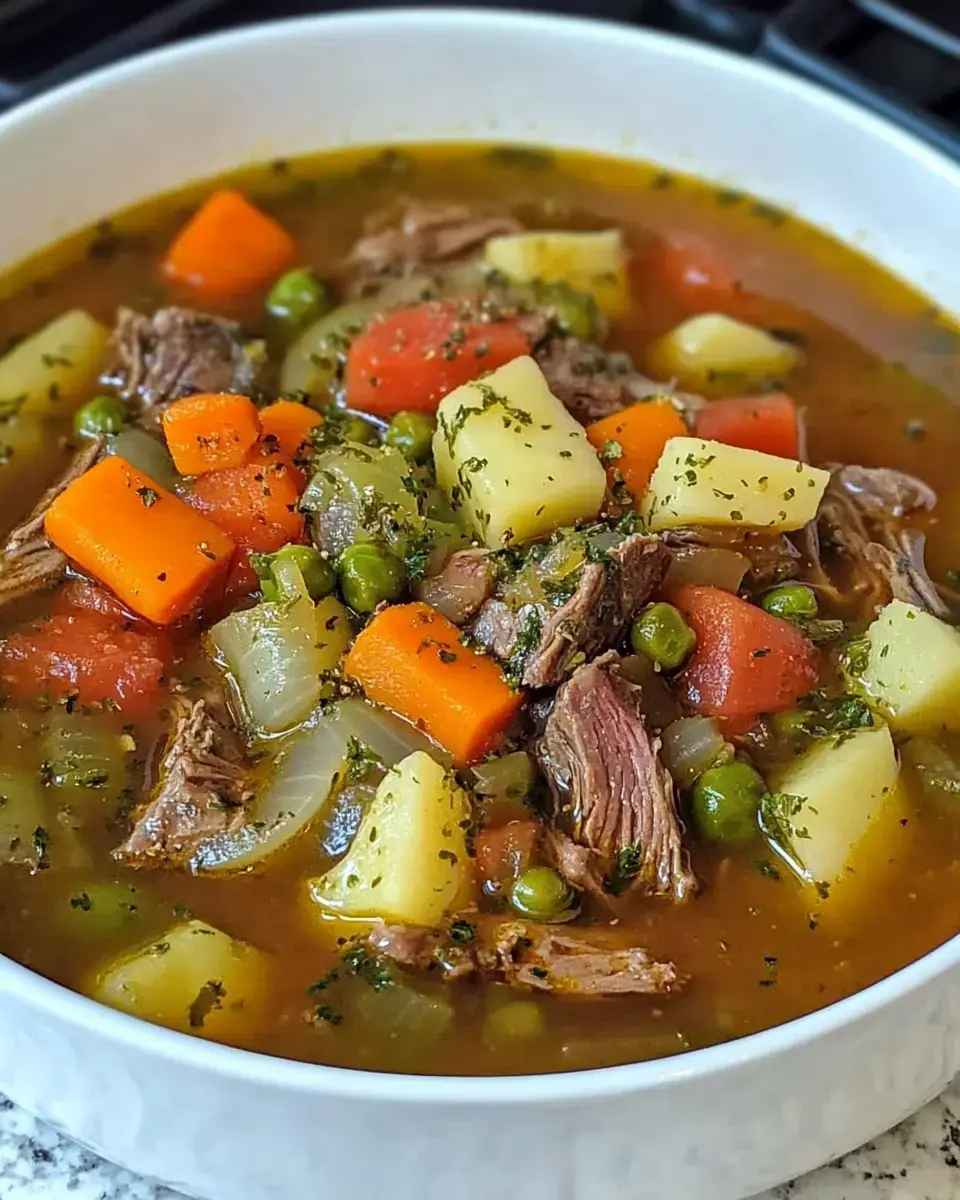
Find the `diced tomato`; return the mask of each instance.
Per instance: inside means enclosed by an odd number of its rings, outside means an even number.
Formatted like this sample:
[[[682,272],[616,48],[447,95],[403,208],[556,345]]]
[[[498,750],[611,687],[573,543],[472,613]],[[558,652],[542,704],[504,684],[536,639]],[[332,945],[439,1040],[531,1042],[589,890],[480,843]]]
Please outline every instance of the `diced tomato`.
[[[0,686],[17,701],[27,701],[43,696],[59,698],[74,694],[82,705],[111,701],[124,713],[134,715],[150,711],[157,702],[166,665],[163,638],[129,628],[99,613],[77,611],[73,615],[55,614],[36,627],[10,636],[0,651]]]
[[[252,461],[241,466],[196,477],[184,499],[228,534],[237,545],[237,554],[225,585],[224,596],[227,602],[251,593],[258,588],[257,576],[249,562],[249,552],[270,553],[289,543],[303,541],[304,518],[297,508],[303,483],[302,475],[274,446],[261,444],[254,448]]]
[[[703,438],[787,458],[799,458],[799,426],[796,406],[792,398],[783,392],[760,396],[733,397],[711,402],[698,413],[696,420],[696,434]]]
[[[725,254],[706,236],[691,232],[680,232],[669,236],[653,265],[657,280],[690,311],[705,311],[722,306],[737,293],[737,278],[733,265]]]
[[[76,614],[77,610],[97,613],[118,623],[136,623],[142,620],[127,612],[117,597],[99,584],[87,578],[77,577],[69,580],[60,590],[55,601],[55,610],[66,615]]]
[[[530,351],[529,339],[513,321],[464,320],[456,302],[431,302],[389,314],[374,322],[352,342],[347,360],[345,378],[350,407],[387,417],[401,410],[435,411],[441,399],[453,389]]]
[[[530,864],[539,835],[537,823],[533,821],[512,821],[507,824],[482,830],[475,838],[476,871],[479,882],[487,891],[504,892],[508,891],[516,879]]]
[[[696,649],[676,681],[688,703],[698,712],[725,718],[742,718],[764,712],[775,712],[791,706],[797,699],[817,686],[820,668],[820,652],[795,626],[719,588],[707,586],[682,587],[671,594],[671,600],[684,612],[697,637]]]

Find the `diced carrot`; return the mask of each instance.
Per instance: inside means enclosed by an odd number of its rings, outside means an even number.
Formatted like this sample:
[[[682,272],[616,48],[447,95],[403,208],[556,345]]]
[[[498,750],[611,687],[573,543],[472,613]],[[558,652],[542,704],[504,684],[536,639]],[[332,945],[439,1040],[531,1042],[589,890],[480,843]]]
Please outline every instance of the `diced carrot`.
[[[616,482],[618,472],[637,501],[641,500],[666,443],[671,437],[684,436],[689,432],[685,422],[668,399],[655,398],[632,406],[585,427],[587,436],[593,446],[605,455],[611,485]]]
[[[690,311],[705,311],[721,306],[737,293],[737,278],[733,265],[724,253],[706,236],[692,232],[679,232],[670,235],[652,266],[657,282],[663,286]]]
[[[465,765],[480,759],[500,739],[524,703],[522,694],[511,691],[494,661],[460,644],[458,627],[423,602],[391,606],[380,611],[356,639],[345,661],[345,674],[361,684],[367,696],[418,725],[449,751],[458,765]]]
[[[183,398],[170,405],[162,414],[162,425],[168,448],[178,471],[183,475],[198,475],[211,471],[239,466],[247,460],[250,451],[260,436],[260,423],[254,403],[247,396],[228,394],[200,394]]]
[[[698,414],[696,420],[696,432],[699,437],[787,458],[799,458],[799,427],[796,406],[792,398],[783,392],[759,396],[733,397],[710,402]]]
[[[800,697],[817,686],[820,668],[820,651],[793,625],[717,587],[695,586],[677,589],[670,598],[685,614],[696,635],[696,647],[684,670],[674,679],[686,701],[698,712],[725,718],[751,717],[762,712],[775,712],[791,706]]]
[[[163,267],[168,279],[211,299],[229,300],[240,297],[259,288],[293,265],[297,254],[294,240],[276,221],[259,210],[237,191],[225,188],[211,195],[178,234],[165,257]]]
[[[300,456],[312,430],[323,423],[323,419],[319,413],[305,404],[287,400],[280,400],[262,409],[259,414],[263,440],[268,443],[273,442],[282,454],[294,461]]]
[[[234,552],[234,542],[215,525],[118,456],[107,456],[68,486],[52,503],[44,520],[47,537],[91,576],[107,586],[128,608],[158,625],[173,624],[199,602],[212,582],[227,570]]]
[[[506,893],[519,875],[530,865],[541,830],[536,821],[515,820],[503,825],[483,829],[474,836],[476,875],[484,889],[491,892]]]
[[[391,313],[375,321],[352,341],[344,374],[350,407],[387,417],[401,410],[436,411],[440,400],[452,390],[530,351],[529,339],[513,321],[464,320],[461,315],[461,306],[453,302],[431,302]]]
[[[167,652],[162,638],[130,629],[99,613],[78,611],[72,614],[54,614],[33,630],[12,634],[0,650],[0,686],[18,702],[33,700],[43,696],[59,699],[74,694],[81,704],[111,703],[130,716],[155,709],[166,665]]]

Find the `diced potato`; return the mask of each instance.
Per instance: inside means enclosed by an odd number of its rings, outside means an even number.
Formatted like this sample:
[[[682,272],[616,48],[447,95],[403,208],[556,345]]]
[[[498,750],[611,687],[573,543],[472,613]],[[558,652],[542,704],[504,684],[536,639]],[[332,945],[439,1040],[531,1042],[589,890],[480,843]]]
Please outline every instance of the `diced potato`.
[[[774,806],[774,819],[765,818],[764,831],[782,844],[802,878],[809,883],[829,886],[857,865],[857,852],[870,832],[899,808],[898,777],[899,767],[890,730],[885,726],[876,726],[817,743],[774,780],[779,803]],[[898,829],[897,821],[891,821],[888,828]]]
[[[146,1020],[218,1040],[229,1040],[256,1026],[267,996],[269,956],[196,919],[173,926],[159,940],[121,957],[97,974],[86,991],[96,1000]]]
[[[774,337],[765,331],[720,314],[704,314],[690,318],[662,337],[649,348],[647,356],[649,368],[659,378],[677,378],[686,385],[727,381],[738,386],[750,385],[781,377],[802,363],[804,357],[797,348]]]
[[[59,317],[37,333],[15,346],[0,362],[0,413],[18,412],[22,418],[30,415],[44,417],[71,413],[83,397],[83,393],[96,379],[109,335],[105,328],[82,310],[74,309]]]
[[[598,515],[606,486],[606,474],[582,427],[551,392],[541,369],[528,355],[509,362],[484,378],[455,389],[440,403],[433,445],[438,482],[465,515],[488,547],[522,542],[551,533],[556,528]]]
[[[612,229],[598,232],[542,231],[492,237],[486,242],[485,256],[488,263],[512,280],[523,283],[539,280],[550,283],[564,282],[574,289],[592,295],[601,311],[611,318],[622,316],[630,306],[623,242],[620,230]]]
[[[652,530],[691,525],[730,527],[761,527],[785,531],[799,529],[815,516],[830,476],[828,472],[797,461],[694,437],[670,438],[653,473],[641,510]]]
[[[376,917],[403,923],[435,926],[447,912],[468,900],[472,876],[465,835],[471,819],[470,799],[451,774],[426,753],[419,750],[401,761],[383,780],[346,856],[322,877],[311,882],[312,897],[322,908],[346,917]]]
[[[934,732],[942,728],[960,732],[960,632],[918,607],[895,599],[883,609],[868,630],[869,655],[861,680],[870,696],[886,710],[891,725],[899,731],[910,733]]]

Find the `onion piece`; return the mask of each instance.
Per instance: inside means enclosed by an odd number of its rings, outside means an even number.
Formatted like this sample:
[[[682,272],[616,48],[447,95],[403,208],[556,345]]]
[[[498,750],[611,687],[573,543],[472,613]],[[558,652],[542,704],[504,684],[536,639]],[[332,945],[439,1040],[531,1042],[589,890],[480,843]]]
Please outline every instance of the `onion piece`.
[[[297,584],[285,580],[286,595],[281,602],[262,602],[254,607],[232,613],[211,628],[209,636],[236,689],[246,716],[254,725],[271,734],[289,729],[308,717],[320,699],[333,693],[328,677],[337,666],[351,639],[349,616],[334,595],[324,597],[316,606],[311,602],[295,564],[279,564],[292,567],[303,591],[298,595],[291,591]]]
[[[663,730],[660,756],[664,765],[678,784],[685,787],[691,785],[697,777],[728,753],[728,747],[715,721],[707,716],[682,717]]]
[[[902,750],[903,762],[912,771],[924,800],[932,802],[942,809],[960,816],[960,754],[955,741],[949,747],[927,738],[913,737]]]
[[[476,764],[471,769],[473,780],[473,789],[479,796],[522,800],[530,793],[536,778],[536,772],[530,757],[526,751],[520,750]]]
[[[106,453],[121,457],[156,483],[170,491],[175,491],[183,482],[165,445],[157,438],[141,429],[130,427],[107,439]]]
[[[677,721],[683,715],[680,706],[663,677],[650,660],[643,655],[631,655],[622,659],[620,665],[621,674],[629,681],[642,689],[642,710],[647,723],[650,728],[658,731]]]
[[[751,565],[750,560],[744,555],[726,548],[705,546],[683,546],[672,550],[673,558],[662,587],[666,590],[687,586],[714,586],[734,594],[738,592],[744,577]]]
[[[280,848],[322,813],[346,776],[351,746],[357,742],[376,755],[387,769],[417,750],[425,750],[440,761],[444,756],[422,733],[393,715],[360,699],[351,698],[341,701],[330,713],[318,715],[311,724],[284,741],[270,776],[248,808],[244,826],[238,833],[218,836],[202,845],[191,865],[198,871],[232,870],[249,867]]]

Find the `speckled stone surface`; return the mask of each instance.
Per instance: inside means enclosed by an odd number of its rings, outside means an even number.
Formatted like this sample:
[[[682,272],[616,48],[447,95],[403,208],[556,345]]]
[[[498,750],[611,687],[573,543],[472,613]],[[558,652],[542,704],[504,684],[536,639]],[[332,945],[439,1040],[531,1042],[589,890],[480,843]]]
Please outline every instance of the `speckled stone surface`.
[[[949,1091],[914,1117],[883,1137],[838,1161],[756,1200],[960,1200],[960,1080]],[[0,1200],[178,1200],[176,1192],[146,1184],[69,1142],[0,1097]]]

